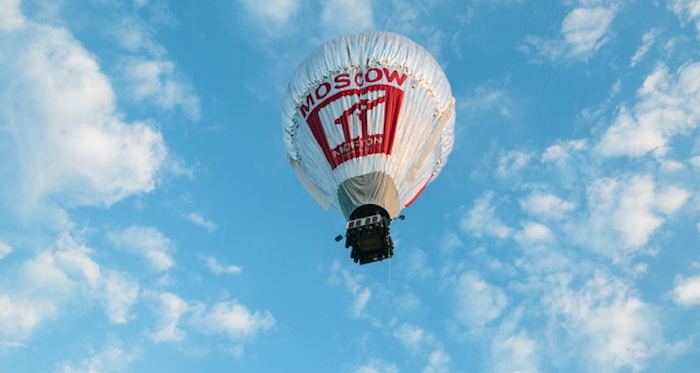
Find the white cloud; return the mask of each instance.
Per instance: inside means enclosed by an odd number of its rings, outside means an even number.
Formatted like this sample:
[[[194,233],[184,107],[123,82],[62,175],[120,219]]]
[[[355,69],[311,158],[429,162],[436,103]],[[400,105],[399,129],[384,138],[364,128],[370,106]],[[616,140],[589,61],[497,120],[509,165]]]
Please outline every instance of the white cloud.
[[[415,248],[409,248],[403,252],[408,262],[404,264],[406,277],[412,279],[424,279],[433,275],[434,272],[429,263],[429,255],[425,251]]]
[[[548,193],[534,192],[525,199],[520,201],[521,208],[526,212],[536,218],[555,219],[561,219],[565,217],[574,210],[575,206],[572,202],[565,201],[554,195]]]
[[[630,67],[634,67],[648,52],[658,36],[660,32],[656,29],[652,29],[652,30],[645,32],[642,37],[642,43],[643,43],[631,58]]]
[[[350,309],[351,312],[354,317],[363,317],[365,314],[364,310],[367,306],[372,295],[372,290],[368,287],[362,285],[363,276],[359,275],[355,275],[346,267],[342,267],[338,261],[334,261],[331,267],[331,273],[327,281],[330,286],[336,286],[343,285],[349,294],[351,294],[353,300]]]
[[[184,216],[189,221],[211,232],[217,229],[217,224],[212,221],[205,218],[200,214],[195,212],[193,212]]]
[[[462,98],[457,101],[460,114],[463,112],[469,117],[479,115],[496,113],[504,118],[511,118],[514,104],[513,100],[505,90],[485,87],[477,87],[473,95]]]
[[[234,300],[226,302],[219,302],[208,308],[200,304],[194,306],[194,313],[192,321],[196,328],[206,334],[225,334],[234,339],[239,339],[253,337],[262,331],[270,330],[274,325],[276,321],[269,311],[259,312],[251,312],[243,305]]]
[[[604,214],[612,213],[612,227],[621,234],[623,244],[628,247],[641,247],[648,241],[650,236],[663,222],[662,218],[652,212],[654,201],[654,192],[655,186],[653,180],[646,176],[632,178],[627,184],[619,184],[618,181],[610,180],[602,181],[593,185],[592,190],[594,201],[591,207],[595,210],[596,218],[602,218]]]
[[[487,193],[486,195],[475,202],[475,205],[460,222],[460,227],[464,230],[473,234],[477,237],[484,235],[488,235],[500,238],[507,238],[513,234],[513,229],[505,224],[496,214],[496,209],[491,204],[493,197],[493,193]]]
[[[156,331],[149,335],[155,342],[175,342],[184,340],[186,336],[185,332],[179,328],[180,319],[188,309],[187,303],[181,298],[174,294],[165,292],[158,295],[158,301],[159,305],[156,309],[156,314],[158,318]]]
[[[119,89],[124,99],[139,103],[144,102],[165,110],[180,110],[191,120],[199,120],[201,116],[200,100],[193,86],[177,70],[175,62],[168,58],[167,49],[156,40],[157,25],[162,24],[173,26],[177,22],[165,2],[159,1],[150,6],[148,10],[149,18],[147,22],[136,14],[118,19],[110,30],[117,44],[128,52],[117,60],[116,69]]]
[[[247,11],[259,19],[266,22],[270,22],[278,24],[285,24],[289,19],[297,10],[300,4],[299,0],[271,0],[267,1],[249,0],[239,0]]]
[[[454,292],[456,303],[455,313],[458,319],[471,329],[479,331],[488,323],[499,317],[507,305],[507,299],[503,290],[487,283],[475,271],[462,274],[455,285]]]
[[[700,305],[700,276],[694,276],[686,278],[681,278],[677,279],[677,283],[673,290],[673,298],[676,303],[687,306]]]
[[[695,26],[700,38],[700,3],[696,0],[668,0],[669,6],[683,22],[695,22]]]
[[[14,339],[23,340],[29,337],[42,322],[46,319],[55,316],[57,308],[52,302],[46,301],[36,301],[21,299],[13,299],[9,295],[0,293],[0,339]]]
[[[700,62],[682,66],[675,75],[670,74],[665,66],[659,65],[653,73],[647,77],[637,94],[639,100],[632,109],[622,106],[612,125],[606,130],[597,146],[597,150],[604,156],[621,156],[640,157],[650,152],[659,157],[669,152],[669,140],[678,134],[686,134],[690,130],[697,127],[700,122]]]
[[[322,4],[321,21],[324,28],[330,33],[334,35],[338,35],[369,31],[375,28],[374,26],[372,2],[368,0],[328,0]]]
[[[560,164],[566,161],[568,161],[574,152],[579,152],[586,149],[588,145],[586,140],[580,139],[576,140],[570,140],[553,145],[546,149],[541,158],[541,161],[545,163],[551,162]]]
[[[14,350],[22,348],[23,349],[29,347],[25,344],[20,342],[14,341],[0,341],[0,354],[4,355],[5,353],[10,352]]]
[[[210,270],[215,274],[239,274],[243,271],[242,267],[234,265],[223,265],[214,257],[211,256],[206,258],[206,263]]]
[[[110,373],[127,372],[132,363],[138,358],[139,352],[134,350],[130,351],[124,348],[121,343],[114,342],[77,364],[64,363],[58,372],[61,373]]]
[[[147,259],[153,269],[157,271],[164,271],[169,269],[175,265],[174,259],[170,256],[169,252],[173,250],[173,243],[158,230],[152,227],[136,226],[132,226],[120,231],[112,231],[107,234],[108,239],[117,247],[124,250],[142,255]]]
[[[351,309],[352,314],[356,317],[360,317],[362,316],[367,305],[372,295],[371,289],[365,287],[359,290],[359,293],[356,293],[354,299]]]
[[[431,333],[424,329],[410,324],[403,323],[396,326],[393,330],[393,335],[408,351],[414,359],[419,358],[425,358],[426,364],[422,371],[425,373],[449,372],[450,356],[445,352],[443,347]]]
[[[10,135],[1,164],[17,176],[14,183],[5,188],[5,193],[13,193],[14,207],[25,219],[42,213],[36,210],[45,203],[48,196],[64,205],[108,205],[133,194],[151,191],[155,185],[157,173],[166,158],[167,152],[161,135],[150,127],[141,123],[125,124],[115,109],[115,98],[109,81],[102,73],[93,56],[64,29],[25,22],[23,26],[0,35],[0,59],[3,69],[0,73],[0,122]]]
[[[138,9],[142,8],[146,6],[150,0],[133,0],[133,2],[134,6]]]
[[[422,372],[425,373],[445,373],[449,372],[450,357],[445,351],[441,349],[433,350],[428,357],[428,363]]]
[[[609,29],[618,7],[618,1],[610,2],[606,5],[601,2],[588,2],[581,1],[579,7],[572,10],[563,20],[561,27],[562,40],[549,40],[530,35],[526,37],[526,43],[535,48],[537,53],[553,61],[579,61],[586,60],[608,41]],[[528,53],[530,46],[524,45],[520,49]]]
[[[128,313],[138,299],[140,287],[136,282],[129,280],[123,275],[114,271],[109,271],[105,274],[104,281],[104,298],[103,302],[108,316],[111,322],[118,324],[124,324],[133,317]]]
[[[25,19],[21,12],[19,8],[20,0],[0,0],[0,9],[4,9],[0,14],[0,31],[10,31],[16,29],[20,27],[25,23]]]
[[[372,2],[372,14],[376,16],[376,21],[382,24],[381,28],[385,30],[390,30],[405,35],[409,35],[434,56],[438,61],[442,61],[441,55],[441,51],[445,41],[445,36],[444,31],[439,24],[431,24],[431,22],[424,22],[426,13],[427,15],[440,2],[430,1],[417,2],[412,0],[389,0],[391,1]],[[369,29],[377,29],[377,23]],[[457,103],[465,102],[458,98]]]
[[[692,156],[688,161],[693,167],[700,168],[700,156]]]
[[[667,173],[670,173],[682,170],[684,167],[683,163],[677,161],[669,160],[661,160],[660,163],[660,170]]]
[[[669,215],[677,211],[685,202],[689,195],[685,190],[671,186],[660,192],[653,179],[648,175],[635,175],[630,177],[600,179],[593,182],[588,188],[588,207],[590,211],[587,224],[580,224],[578,232],[581,243],[603,254],[612,256],[615,260],[624,259],[627,255],[637,251],[647,244],[653,233],[664,223],[664,215]]]
[[[577,354],[583,364],[588,365],[591,371],[604,372],[616,372],[626,368],[636,372],[643,371],[647,361],[658,353],[661,341],[658,319],[649,306],[630,293],[629,287],[617,279],[598,272],[593,278],[589,280],[579,289],[573,289],[566,281],[558,286],[544,299],[544,303],[549,306],[556,323],[561,323],[561,328],[567,332],[572,340],[581,342],[583,346]]]
[[[524,222],[522,231],[518,233],[518,239],[525,244],[531,245],[536,244],[546,243],[552,241],[553,237],[553,234],[549,228],[545,225],[539,223],[531,222]]]
[[[597,7],[593,8],[578,8],[569,13],[563,21],[561,30],[565,41],[569,48],[568,54],[572,57],[580,57],[588,55],[602,46],[607,40],[606,35],[610,25],[614,16],[614,9],[603,7]]]
[[[531,154],[519,151],[509,151],[502,153],[499,159],[497,168],[496,175],[500,177],[510,177],[516,174],[526,166],[533,157],[533,155]]]
[[[353,370],[353,373],[398,373],[399,371],[398,367],[394,364],[385,362],[379,359],[371,359],[368,363],[358,367]]]
[[[423,329],[412,325],[406,324],[402,324],[396,328],[393,333],[394,337],[400,341],[409,351],[415,352],[419,350],[426,337],[426,331]]]
[[[690,197],[690,192],[675,186],[669,186],[662,192],[657,194],[657,198],[654,206],[661,212],[667,215],[673,214],[683,206]]]
[[[98,264],[90,258],[92,251],[86,247],[70,238],[64,238],[63,242],[59,241],[57,250],[48,249],[40,252],[35,256],[21,265],[18,278],[23,294],[29,299],[57,304],[72,298],[81,293],[88,295],[99,288],[101,276],[101,270]]]
[[[495,373],[510,373],[514,372],[523,373],[533,373],[540,372],[537,353],[537,342],[528,336],[526,332],[521,331],[515,334],[503,333],[498,335],[492,340],[491,349],[491,358],[493,362],[491,371]]]
[[[110,270],[106,271],[91,257],[94,252],[83,244],[80,239],[66,234],[56,241],[53,246],[39,252],[33,257],[20,264],[16,273],[10,272],[5,275],[18,285],[13,293],[0,293],[0,340],[7,338],[22,340],[29,338],[44,321],[60,316],[61,311],[77,302],[84,304],[99,302],[103,304],[107,316],[112,323],[126,323],[130,318],[129,311],[138,299],[139,287],[137,283],[128,280],[121,274]]]
[[[13,252],[12,247],[2,242],[0,242],[0,260],[2,259],[11,253]]]
[[[464,244],[456,233],[452,231],[449,231],[444,234],[441,241],[441,248],[445,251],[447,251],[463,246]]]
[[[122,66],[123,78],[128,87],[128,97],[136,101],[146,101],[168,110],[180,108],[193,120],[198,120],[200,116],[200,103],[193,87],[175,76],[175,66],[173,62],[165,60],[151,60],[143,58],[130,57],[123,60]]]
[[[165,48],[154,40],[150,26],[136,18],[122,18],[112,31],[118,44],[123,48],[130,52],[146,52],[149,56],[159,57],[164,56],[166,52]]]
[[[208,335],[213,334],[223,334],[233,340],[241,340],[255,337],[260,332],[269,330],[274,327],[276,320],[269,311],[252,312],[244,305],[235,300],[219,302],[211,305],[196,301],[187,301],[172,293],[166,292],[157,295],[157,302],[154,308],[157,319],[155,330],[149,335],[154,342],[177,342],[185,340],[187,334],[182,328],[186,327],[190,330],[194,330]],[[241,346],[239,355],[243,353]]]

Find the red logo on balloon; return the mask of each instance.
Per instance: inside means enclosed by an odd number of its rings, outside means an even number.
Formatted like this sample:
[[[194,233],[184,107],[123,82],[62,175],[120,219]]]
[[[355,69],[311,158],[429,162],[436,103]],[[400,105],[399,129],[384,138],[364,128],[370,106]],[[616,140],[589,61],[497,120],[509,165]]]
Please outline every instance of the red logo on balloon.
[[[391,154],[398,120],[403,100],[404,92],[401,88],[406,80],[406,75],[395,70],[373,68],[356,74],[342,73],[322,83],[311,93],[307,95],[306,100],[299,109],[332,169],[351,159],[374,154]]]

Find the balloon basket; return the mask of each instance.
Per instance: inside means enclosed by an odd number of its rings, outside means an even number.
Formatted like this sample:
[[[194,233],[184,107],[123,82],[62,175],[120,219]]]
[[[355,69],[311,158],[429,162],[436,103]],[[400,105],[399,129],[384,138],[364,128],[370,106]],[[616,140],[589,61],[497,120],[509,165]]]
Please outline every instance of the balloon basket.
[[[355,263],[362,265],[391,258],[393,255],[394,244],[390,236],[390,225],[391,221],[386,210],[376,205],[364,205],[355,210],[347,224],[346,242],[345,247],[352,248],[351,257]]]

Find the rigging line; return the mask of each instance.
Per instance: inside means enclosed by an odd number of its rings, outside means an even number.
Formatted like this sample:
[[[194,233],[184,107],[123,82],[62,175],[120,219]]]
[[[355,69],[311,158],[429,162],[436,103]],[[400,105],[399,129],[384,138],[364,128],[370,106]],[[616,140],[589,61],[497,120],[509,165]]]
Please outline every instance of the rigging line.
[[[353,296],[353,300],[357,300],[357,290],[359,286],[358,276],[357,272],[358,270],[358,266],[353,265],[352,267],[353,269],[353,273],[352,271],[353,277],[353,283],[354,281],[352,288]]]
[[[330,209],[326,211],[327,220],[329,228],[330,231],[333,232],[333,227],[330,216]]]
[[[392,285],[392,275],[393,261],[389,260],[389,280],[389,286],[391,289]]]

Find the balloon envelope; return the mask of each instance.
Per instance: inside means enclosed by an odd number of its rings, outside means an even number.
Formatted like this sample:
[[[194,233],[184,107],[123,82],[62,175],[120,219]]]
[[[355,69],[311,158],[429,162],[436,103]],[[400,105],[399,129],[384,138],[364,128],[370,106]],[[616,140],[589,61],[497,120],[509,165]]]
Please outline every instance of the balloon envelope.
[[[402,208],[412,203],[429,183],[440,173],[453,147],[455,116],[454,101],[448,80],[437,62],[426,50],[406,37],[391,32],[369,32],[339,37],[326,42],[300,64],[289,83],[282,111],[283,134],[289,160],[303,186],[323,208],[333,207],[349,218],[354,211],[363,205],[377,205],[385,209],[391,219],[397,217]]]

